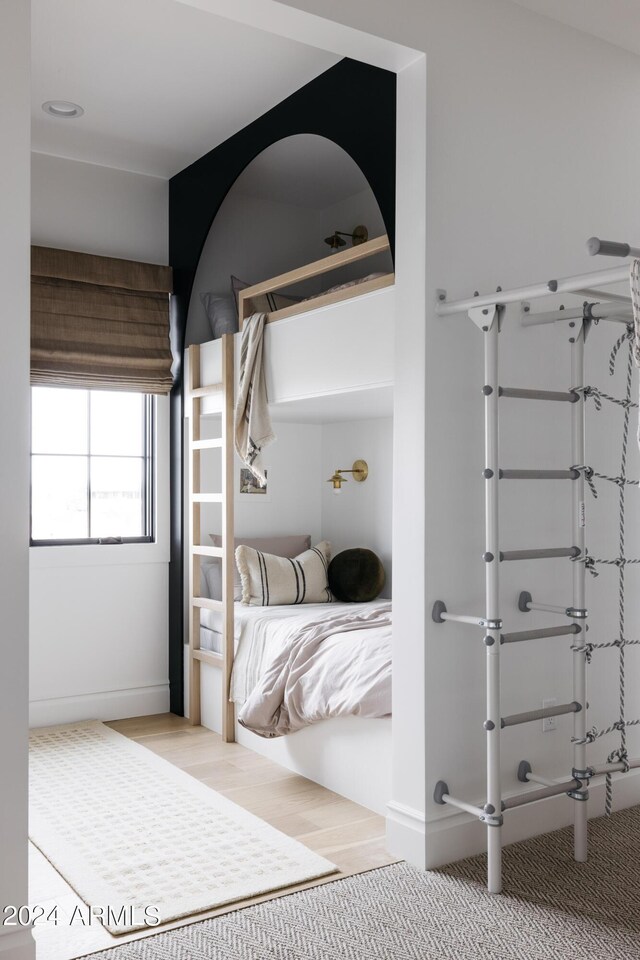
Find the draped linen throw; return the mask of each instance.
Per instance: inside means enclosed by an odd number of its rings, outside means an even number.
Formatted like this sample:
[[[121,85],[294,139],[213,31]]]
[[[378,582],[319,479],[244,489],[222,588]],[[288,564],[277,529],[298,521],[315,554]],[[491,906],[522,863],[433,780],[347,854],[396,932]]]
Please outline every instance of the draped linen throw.
[[[172,388],[172,354],[169,336],[169,295],[172,290],[172,273],[170,267],[34,246],[32,250],[31,307],[31,384],[122,390],[166,395]]]
[[[640,260],[634,259],[631,264],[630,271],[630,280],[634,322],[633,354],[636,366],[640,368]],[[638,443],[640,447],[640,410],[637,437]],[[639,393],[639,402],[640,400],[640,391]]]
[[[244,321],[242,333],[239,383],[235,414],[234,430],[236,451],[241,459],[262,486],[267,482],[261,455],[265,447],[276,439],[272,427],[268,404],[263,359],[264,329],[266,318],[266,313],[254,313]]]

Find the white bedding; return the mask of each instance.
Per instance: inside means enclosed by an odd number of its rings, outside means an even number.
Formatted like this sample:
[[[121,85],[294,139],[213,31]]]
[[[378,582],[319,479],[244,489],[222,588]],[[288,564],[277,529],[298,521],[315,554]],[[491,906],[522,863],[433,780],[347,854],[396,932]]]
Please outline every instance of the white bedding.
[[[325,623],[329,617],[342,626],[325,631],[328,635],[320,640],[317,651],[304,669],[305,675],[296,677],[294,697],[304,722],[312,722],[332,716],[353,715],[372,717],[388,716],[391,712],[391,646],[390,601],[379,600],[369,603],[296,605],[256,607],[235,603],[235,657],[231,683],[231,699],[241,706],[254,694],[254,703],[259,702],[265,691],[273,686],[269,677],[287,650],[317,624]],[[222,619],[221,612],[201,609],[201,646],[220,651]],[[372,625],[353,630],[350,620],[373,617]],[[281,733],[254,730],[265,736],[277,736]]]

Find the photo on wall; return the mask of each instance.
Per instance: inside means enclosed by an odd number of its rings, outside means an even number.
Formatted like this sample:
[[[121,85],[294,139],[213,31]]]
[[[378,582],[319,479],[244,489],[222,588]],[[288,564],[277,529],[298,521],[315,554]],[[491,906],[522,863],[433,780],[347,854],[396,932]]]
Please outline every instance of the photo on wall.
[[[268,499],[269,485],[269,469],[265,468],[265,474],[267,481],[264,486],[261,486],[250,470],[243,466],[240,470],[239,492],[241,496],[252,496]]]

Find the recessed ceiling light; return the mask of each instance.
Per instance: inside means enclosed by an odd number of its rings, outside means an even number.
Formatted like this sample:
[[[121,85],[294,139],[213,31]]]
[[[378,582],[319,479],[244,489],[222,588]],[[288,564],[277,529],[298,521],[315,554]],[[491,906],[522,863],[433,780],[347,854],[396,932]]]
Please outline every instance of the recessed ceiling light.
[[[43,111],[53,117],[60,118],[76,118],[83,115],[84,109],[79,105],[72,102],[57,100],[51,100],[43,103],[42,106]]]

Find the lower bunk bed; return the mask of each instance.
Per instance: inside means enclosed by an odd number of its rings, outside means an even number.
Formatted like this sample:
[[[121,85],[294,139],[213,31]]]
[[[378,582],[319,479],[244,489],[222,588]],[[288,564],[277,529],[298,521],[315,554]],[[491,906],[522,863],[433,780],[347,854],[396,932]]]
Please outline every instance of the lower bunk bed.
[[[391,794],[391,603],[383,599],[367,603],[283,605],[264,607],[234,603],[234,660],[229,695],[235,706],[235,739],[245,747],[382,815]],[[205,662],[201,664],[201,723],[219,731],[222,702],[221,672]],[[200,648],[217,654],[223,651],[223,622],[219,610],[201,610]]]

